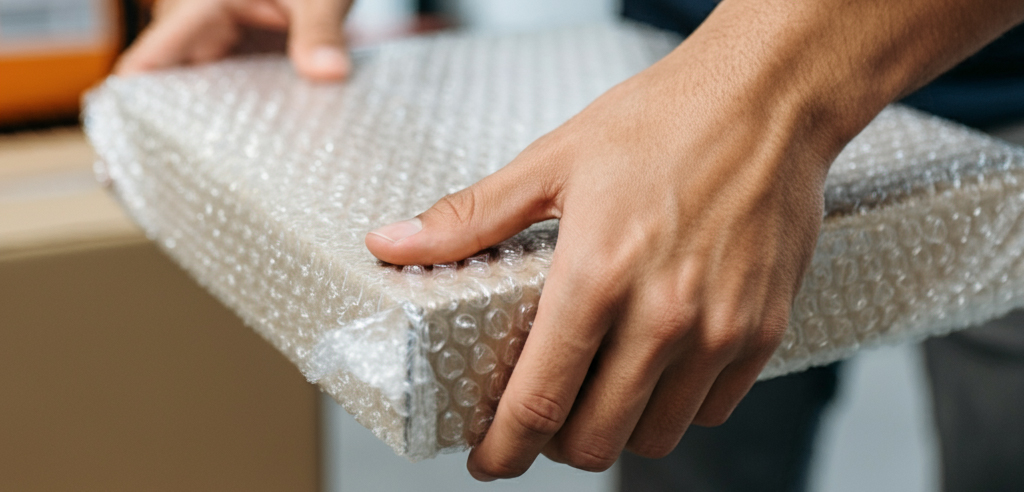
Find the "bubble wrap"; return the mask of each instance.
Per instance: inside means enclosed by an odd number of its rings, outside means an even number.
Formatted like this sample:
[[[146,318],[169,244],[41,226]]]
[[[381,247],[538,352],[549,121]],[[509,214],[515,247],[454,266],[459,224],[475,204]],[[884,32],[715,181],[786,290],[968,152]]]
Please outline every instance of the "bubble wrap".
[[[611,24],[525,34],[450,34],[398,42],[357,54],[354,77],[344,85],[313,85],[297,78],[284,58],[250,58],[126,79],[112,78],[87,97],[86,128],[101,158],[97,171],[143,228],[173,258],[399,454],[418,459],[468,446],[485,430],[531,326],[557,235],[557,223],[542,223],[497,246],[459,263],[398,267],[380,264],[363,246],[364,235],[372,228],[422,212],[438,199],[498,170],[534,139],[559,125],[605,90],[656,61],[680,41],[672,35],[629,24]],[[782,343],[761,375],[766,378],[847,357],[861,347],[917,339],[980,322],[1024,305],[1024,174],[1024,151],[972,130],[904,108],[887,108],[837,159],[827,180],[825,217],[819,242]]]

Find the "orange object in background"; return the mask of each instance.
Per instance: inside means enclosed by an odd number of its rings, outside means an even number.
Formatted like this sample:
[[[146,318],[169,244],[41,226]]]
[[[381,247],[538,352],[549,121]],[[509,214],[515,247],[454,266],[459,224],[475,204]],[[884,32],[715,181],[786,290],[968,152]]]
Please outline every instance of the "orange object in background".
[[[107,75],[119,52],[122,36],[120,3],[116,0],[0,0],[0,127],[77,116],[82,93]]]

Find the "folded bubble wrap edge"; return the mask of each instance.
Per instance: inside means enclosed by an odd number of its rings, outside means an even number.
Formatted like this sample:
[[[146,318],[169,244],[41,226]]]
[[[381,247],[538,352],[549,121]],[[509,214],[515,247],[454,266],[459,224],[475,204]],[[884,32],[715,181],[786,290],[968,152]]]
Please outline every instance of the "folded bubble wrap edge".
[[[380,264],[364,248],[362,238],[372,227],[416,214],[445,194],[466,186],[501,167],[532,140],[558,125],[608,88],[659,59],[679,41],[674,36],[628,23],[519,34],[451,34],[394,43],[357,56],[355,75],[343,86],[318,86],[299,80],[281,58],[253,58],[127,79],[112,78],[86,98],[85,127],[100,157],[96,171],[147,233],[160,247],[395,451],[414,460],[465,448],[484,432],[531,325],[557,234],[556,222],[538,224],[514,238],[458,264],[398,268]],[[982,322],[1024,305],[1024,151],[971,130],[902,107],[888,108],[837,157],[826,183],[826,209],[819,242],[782,342],[760,377],[767,378],[844,358],[863,347],[914,340]]]

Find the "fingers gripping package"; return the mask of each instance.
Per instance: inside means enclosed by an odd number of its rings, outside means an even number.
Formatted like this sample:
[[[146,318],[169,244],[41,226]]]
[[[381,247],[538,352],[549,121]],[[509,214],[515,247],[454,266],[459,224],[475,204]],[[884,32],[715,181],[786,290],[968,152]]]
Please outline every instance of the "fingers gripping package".
[[[130,78],[112,78],[88,96],[85,126],[101,158],[96,170],[142,227],[169,255],[399,454],[418,460],[471,445],[484,433],[530,329],[557,237],[557,223],[545,222],[459,263],[398,267],[382,264],[365,249],[363,236],[375,227],[415,215],[442,198],[501,168],[536,138],[559,125],[608,88],[657,61],[680,41],[672,35],[629,24],[610,24],[526,34],[450,34],[402,41],[357,54],[352,80],[338,85],[315,85],[299,79],[284,58],[251,58]],[[827,180],[824,220],[816,252],[794,305],[788,331],[761,376],[768,378],[847,357],[862,347],[913,340],[976,324],[1024,305],[1024,151],[961,126],[897,106],[886,109],[838,157]]]

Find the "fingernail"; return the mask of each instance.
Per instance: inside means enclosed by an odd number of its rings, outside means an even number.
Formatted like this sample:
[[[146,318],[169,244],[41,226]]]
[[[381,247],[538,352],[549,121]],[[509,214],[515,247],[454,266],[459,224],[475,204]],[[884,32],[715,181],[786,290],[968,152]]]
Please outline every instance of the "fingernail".
[[[491,482],[496,480],[497,478],[490,475],[482,471],[471,461],[467,463],[467,468],[471,476],[478,481],[485,482]]]
[[[319,71],[337,73],[341,74],[346,72],[348,67],[348,62],[345,53],[339,48],[332,46],[321,46],[314,50],[310,60],[313,68]]]
[[[485,482],[492,482],[496,480],[496,478],[481,472],[475,470],[471,470],[470,473],[472,477],[478,481]]]
[[[420,232],[422,229],[422,221],[418,218],[413,218],[408,220],[393,223],[382,227],[370,232],[370,233],[381,237],[394,243]]]

